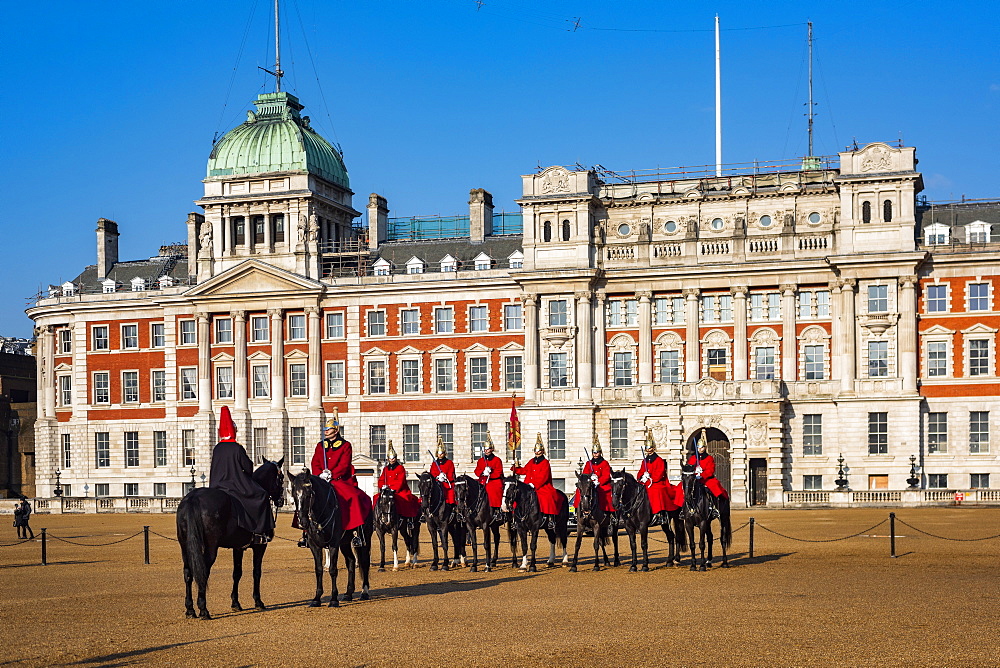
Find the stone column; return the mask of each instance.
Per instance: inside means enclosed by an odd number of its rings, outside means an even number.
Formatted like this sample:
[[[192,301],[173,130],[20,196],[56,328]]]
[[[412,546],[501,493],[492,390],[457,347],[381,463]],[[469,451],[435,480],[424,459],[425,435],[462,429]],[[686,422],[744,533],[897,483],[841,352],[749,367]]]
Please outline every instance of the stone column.
[[[606,369],[607,353],[606,330],[606,314],[605,309],[606,295],[603,291],[597,293],[595,320],[596,325],[594,357],[594,386],[601,388],[607,386],[607,374]]]
[[[226,248],[226,240],[231,238],[228,233],[228,222],[229,218],[227,210],[223,209],[219,212],[219,217],[213,221],[213,255],[215,260],[221,259],[224,255]]]
[[[538,301],[535,295],[526,294],[522,296],[524,316],[524,383],[525,399],[530,402],[535,400],[539,377],[538,324]]]
[[[916,393],[918,364],[917,360],[916,309],[915,285],[918,279],[914,275],[899,277],[901,287],[899,305],[900,316],[898,322],[898,357],[899,373],[903,381],[903,391],[909,393]]]
[[[248,411],[247,345],[246,311],[242,310],[231,311],[231,316],[233,320],[234,336],[234,407],[236,411]]]
[[[211,354],[211,319],[208,313],[204,312],[196,313],[197,325],[198,355],[198,400],[200,413],[210,413],[212,409],[212,388],[211,373],[212,369]]]
[[[797,357],[796,312],[796,304],[797,286],[793,284],[783,284],[779,286],[781,293],[782,322],[781,367],[781,379],[787,382],[796,381]]]
[[[580,392],[580,400],[590,401],[592,397],[593,377],[593,349],[594,345],[591,318],[591,297],[590,292],[577,292],[576,297],[576,313],[577,331],[576,340],[577,362],[577,382]]]
[[[839,382],[843,376],[843,365],[841,359],[841,342],[844,328],[841,320],[843,308],[840,279],[835,279],[830,281],[828,285],[831,296],[830,301],[831,315],[831,333],[829,357],[830,361],[830,368],[828,377]]]
[[[283,309],[269,309],[267,312],[270,318],[271,330],[271,410],[285,410],[284,364],[283,350],[284,344],[283,317]]]
[[[747,329],[747,298],[748,288],[744,286],[733,286],[730,291],[733,299],[734,337],[733,348],[733,380],[748,380],[748,365],[747,348],[748,344]]]
[[[55,419],[56,393],[56,376],[54,370],[54,362],[57,342],[55,332],[55,327],[51,325],[46,325],[43,330],[43,334],[39,353],[44,356],[43,367],[45,371],[42,381],[44,385],[44,391],[41,396],[43,404],[43,417],[47,419]]]
[[[274,244],[272,232],[272,216],[271,207],[267,206],[264,214],[264,248],[266,253],[274,253]]]
[[[842,307],[840,340],[841,392],[853,393],[857,364],[856,338],[855,295],[856,279],[842,279],[841,284],[841,301]]]
[[[653,381],[652,336],[652,304],[651,299],[652,295],[650,291],[641,291],[636,294],[638,301],[638,324],[639,330],[638,353],[638,381],[640,385],[650,385]]]
[[[685,364],[685,382],[697,382],[701,379],[700,357],[699,297],[700,293],[700,288],[686,288],[682,291],[686,301],[685,325],[686,323],[685,342],[686,359]]]
[[[308,321],[307,328],[308,336],[308,398],[307,409],[318,411],[322,409],[322,363],[320,317],[320,312],[318,306],[306,306],[305,311]]]

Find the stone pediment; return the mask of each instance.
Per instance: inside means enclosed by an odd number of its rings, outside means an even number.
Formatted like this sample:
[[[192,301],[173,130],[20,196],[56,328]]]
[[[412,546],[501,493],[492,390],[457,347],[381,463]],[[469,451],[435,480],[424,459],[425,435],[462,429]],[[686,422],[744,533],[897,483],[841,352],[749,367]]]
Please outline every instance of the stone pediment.
[[[186,293],[185,297],[220,298],[233,296],[274,298],[275,296],[288,295],[303,296],[310,293],[318,295],[324,291],[325,287],[322,283],[268,264],[256,259],[251,259],[207,280]]]

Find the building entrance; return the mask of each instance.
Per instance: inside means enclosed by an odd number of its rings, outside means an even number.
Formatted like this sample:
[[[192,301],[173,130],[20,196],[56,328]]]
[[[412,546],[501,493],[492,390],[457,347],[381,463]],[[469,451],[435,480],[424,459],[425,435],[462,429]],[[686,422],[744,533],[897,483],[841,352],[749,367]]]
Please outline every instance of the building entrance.
[[[731,470],[730,443],[725,433],[716,428],[705,428],[705,434],[707,441],[707,452],[713,457],[716,467],[715,476],[727,491],[731,491]],[[696,451],[697,443],[702,431],[697,429],[688,440],[685,460]]]

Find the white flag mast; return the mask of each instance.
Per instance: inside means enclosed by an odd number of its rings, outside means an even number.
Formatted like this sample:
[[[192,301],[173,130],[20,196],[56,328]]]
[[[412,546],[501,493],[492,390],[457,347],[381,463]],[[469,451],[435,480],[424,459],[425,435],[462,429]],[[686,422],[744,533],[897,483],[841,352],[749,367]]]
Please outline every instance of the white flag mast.
[[[720,37],[719,16],[715,15],[715,90],[716,110],[715,117],[716,151],[716,176],[722,176],[722,132],[721,109],[721,71],[720,48]]]

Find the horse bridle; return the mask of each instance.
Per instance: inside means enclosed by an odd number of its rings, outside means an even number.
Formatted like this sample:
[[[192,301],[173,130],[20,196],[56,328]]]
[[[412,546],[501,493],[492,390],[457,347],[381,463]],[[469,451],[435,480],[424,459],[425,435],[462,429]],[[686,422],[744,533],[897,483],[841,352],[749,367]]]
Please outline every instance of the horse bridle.
[[[429,502],[426,508],[423,509],[424,520],[426,523],[430,516],[435,515],[441,507],[445,500],[445,496],[443,487],[437,479],[431,477],[430,481],[432,484],[430,497],[432,501],[437,496],[437,502],[432,509]]]
[[[380,492],[379,503],[376,507],[376,520],[381,526],[393,527],[392,515],[395,508],[395,489],[387,488]],[[392,503],[385,503],[387,510],[380,507],[386,497],[386,490],[392,493],[393,498]]]
[[[308,494],[309,500],[308,506],[303,509],[305,509],[306,529],[313,528],[315,532],[325,539],[328,531],[330,532],[330,540],[323,541],[329,544],[332,540],[333,513],[338,511],[332,505],[329,515],[320,521],[315,518],[313,514],[314,499],[317,493],[316,485],[310,481],[311,492]],[[327,484],[323,486],[327,488],[327,497],[334,493],[332,485]],[[300,487],[300,495],[296,495],[296,501],[297,507],[300,503],[300,496],[307,496],[301,493],[304,489],[304,486]]]
[[[637,488],[629,507],[624,507],[620,509],[623,517],[636,516],[640,507],[640,495]],[[621,486],[622,492],[621,497],[624,497],[624,492],[626,491],[628,479],[622,474],[621,481]],[[642,484],[637,481],[637,486]],[[625,501],[623,498],[619,500]]]
[[[586,496],[589,508],[587,511],[578,517],[578,523],[586,519],[594,520],[594,513],[599,503],[597,487],[596,483],[591,482],[590,490]],[[583,505],[584,495],[581,493],[581,506]],[[579,482],[577,486],[579,490]]]

